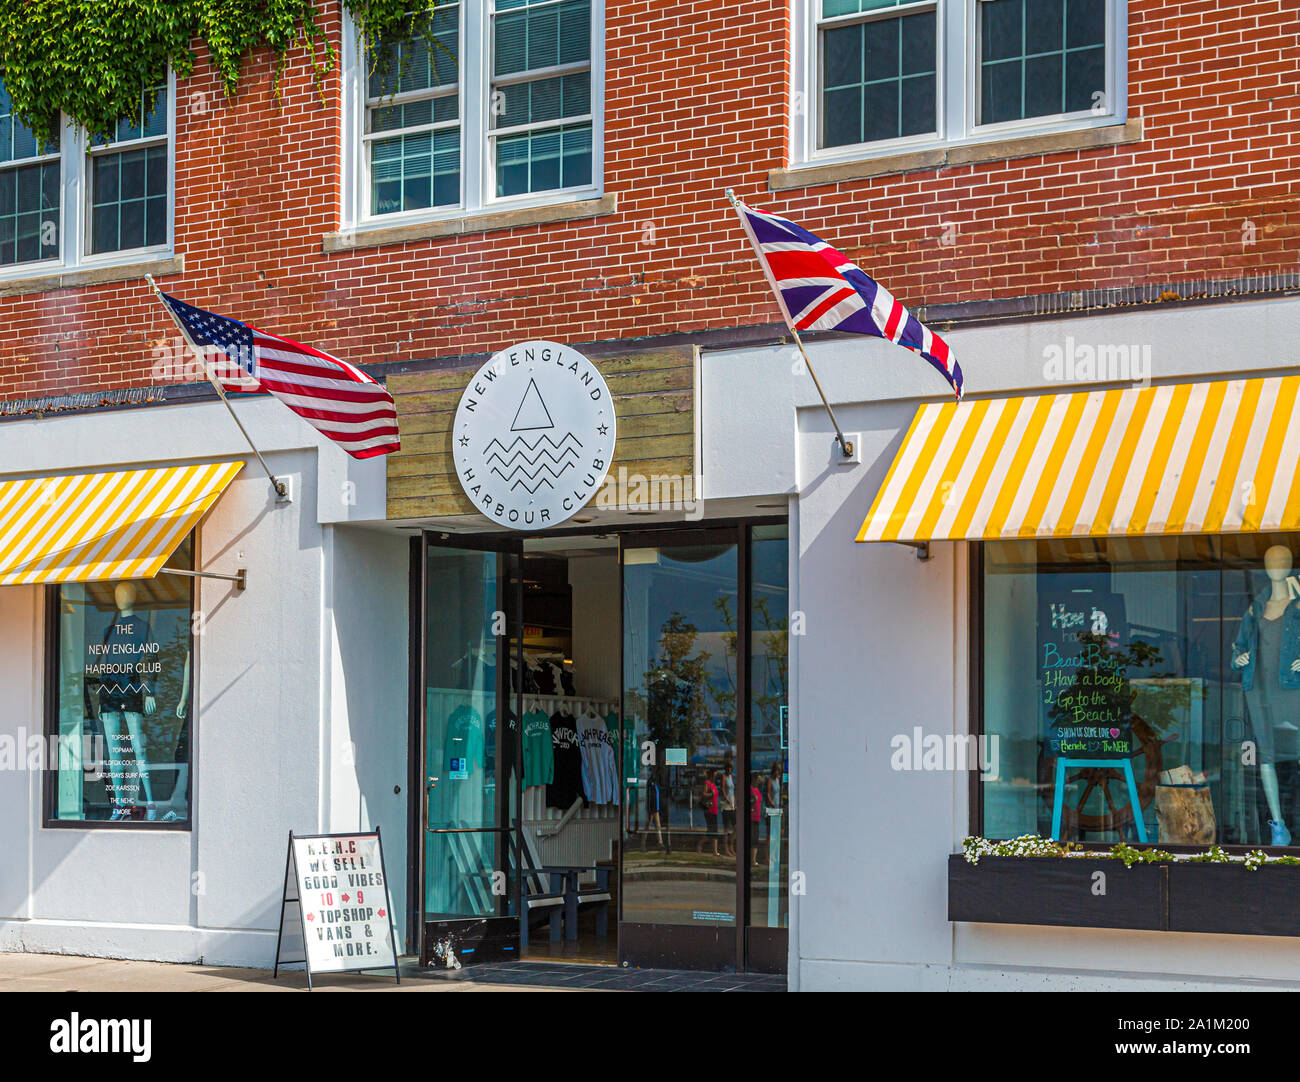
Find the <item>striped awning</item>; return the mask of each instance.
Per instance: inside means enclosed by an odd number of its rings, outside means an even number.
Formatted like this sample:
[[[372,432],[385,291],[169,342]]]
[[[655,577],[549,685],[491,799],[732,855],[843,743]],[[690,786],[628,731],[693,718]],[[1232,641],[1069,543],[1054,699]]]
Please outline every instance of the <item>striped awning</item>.
[[[1296,411],[1300,375],[923,405],[919,410],[858,535],[858,542],[1180,535],[1300,529],[1300,412]]]
[[[0,585],[83,582],[153,577],[242,468],[240,461],[103,473],[51,476],[0,483]]]

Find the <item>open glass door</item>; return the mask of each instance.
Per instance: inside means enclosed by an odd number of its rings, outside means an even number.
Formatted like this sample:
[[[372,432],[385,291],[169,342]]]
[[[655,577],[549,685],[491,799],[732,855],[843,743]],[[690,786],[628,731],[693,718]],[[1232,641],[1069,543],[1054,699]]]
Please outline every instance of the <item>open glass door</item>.
[[[462,547],[475,542],[456,538],[454,547],[427,536],[424,551],[423,749],[422,965],[449,966],[518,956],[518,886],[514,860],[519,802],[519,710],[508,679],[511,649],[518,649],[518,548],[507,542],[489,547]]]

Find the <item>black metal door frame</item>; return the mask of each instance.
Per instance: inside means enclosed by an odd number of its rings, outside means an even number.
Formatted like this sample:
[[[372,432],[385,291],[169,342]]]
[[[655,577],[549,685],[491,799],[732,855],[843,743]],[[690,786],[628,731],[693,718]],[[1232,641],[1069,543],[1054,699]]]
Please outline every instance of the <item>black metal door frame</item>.
[[[505,614],[505,633],[497,637],[498,658],[506,656],[513,640],[517,666],[521,669],[523,637],[522,536],[449,534],[425,530],[411,541],[411,574],[410,687],[411,791],[418,804],[410,819],[412,883],[408,885],[408,932],[422,966],[430,964],[431,933],[434,929],[456,939],[480,956],[472,961],[489,961],[501,956],[517,956],[520,939],[519,914],[523,913],[522,880],[517,873],[514,879],[514,916],[427,921],[425,905],[425,852],[428,817],[429,766],[427,762],[426,673],[428,623],[427,561],[430,548],[497,553],[497,609]],[[522,753],[522,724],[515,724],[507,775],[514,785],[496,785],[496,823],[496,828],[440,829],[432,833],[496,833],[496,862],[501,870],[509,869],[511,856],[519,854],[522,804],[521,773]],[[511,729],[504,722],[510,713],[520,719],[522,690],[510,691],[510,664],[496,664],[497,769],[499,782],[507,759],[502,754]],[[516,816],[510,819],[512,786]]]
[[[652,530],[627,531],[619,534],[620,675],[624,673],[624,549],[649,546],[668,547],[696,544],[729,543],[737,544],[737,590],[736,809],[735,924],[733,928],[632,923],[623,920],[622,822],[619,833],[618,947],[620,964],[786,972],[788,929],[750,928],[750,879],[749,856],[752,827],[748,812],[752,714],[751,653],[752,528],[757,525],[786,525],[789,520],[783,516],[690,527],[675,526]],[[623,745],[625,677],[620,679],[620,749]]]

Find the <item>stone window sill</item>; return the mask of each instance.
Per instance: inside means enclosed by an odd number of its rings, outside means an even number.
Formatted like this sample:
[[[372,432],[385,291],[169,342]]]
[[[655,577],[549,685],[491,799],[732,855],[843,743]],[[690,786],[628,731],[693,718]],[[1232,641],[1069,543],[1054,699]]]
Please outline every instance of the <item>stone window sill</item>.
[[[37,274],[0,280],[0,296],[11,296],[46,292],[105,284],[141,278],[146,274],[161,277],[179,274],[184,270],[184,256],[149,257],[135,262],[57,270],[51,273]]]
[[[768,173],[769,190],[781,191],[937,168],[1123,145],[1140,141],[1142,137],[1142,121],[1140,117],[1121,124],[1009,138],[980,143],[956,145],[856,161],[773,170]]]
[[[617,194],[608,194],[598,198],[492,212],[426,222],[406,223],[389,226],[371,226],[325,234],[322,239],[323,252],[330,253],[409,242],[591,218],[614,213],[617,207]]]

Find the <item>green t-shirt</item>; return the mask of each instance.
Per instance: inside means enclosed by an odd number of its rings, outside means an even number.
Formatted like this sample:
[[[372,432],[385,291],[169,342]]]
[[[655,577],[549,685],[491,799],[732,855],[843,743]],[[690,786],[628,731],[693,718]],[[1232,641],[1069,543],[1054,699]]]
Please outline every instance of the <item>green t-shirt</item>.
[[[525,714],[523,720],[523,751],[524,785],[528,787],[549,784],[554,781],[554,757],[550,719],[543,710],[535,710]]]

